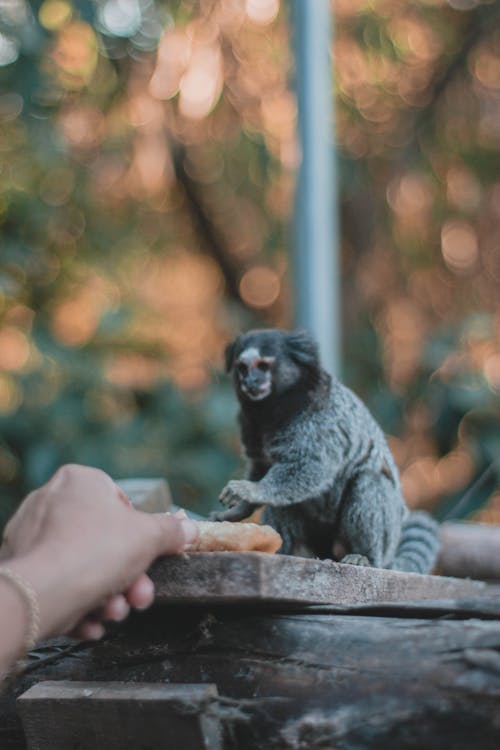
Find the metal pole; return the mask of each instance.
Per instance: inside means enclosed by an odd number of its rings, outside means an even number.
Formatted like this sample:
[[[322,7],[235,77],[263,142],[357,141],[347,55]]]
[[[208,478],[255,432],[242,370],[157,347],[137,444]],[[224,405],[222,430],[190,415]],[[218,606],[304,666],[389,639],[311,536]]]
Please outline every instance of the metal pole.
[[[293,0],[293,22],[295,39],[296,83],[298,106],[299,139],[302,157],[296,195],[296,230],[294,254],[295,310],[295,323],[310,331],[319,343],[323,364],[331,373],[340,374],[340,336],[337,184],[336,164],[334,156],[334,123],[331,49],[332,45],[332,21],[329,0]]]

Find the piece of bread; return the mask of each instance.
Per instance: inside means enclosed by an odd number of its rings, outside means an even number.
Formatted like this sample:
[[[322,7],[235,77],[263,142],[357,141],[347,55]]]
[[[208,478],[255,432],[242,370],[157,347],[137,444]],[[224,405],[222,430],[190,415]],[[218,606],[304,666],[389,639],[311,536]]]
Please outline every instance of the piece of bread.
[[[282,538],[271,526],[252,523],[244,523],[224,521],[219,522],[201,521],[196,521],[200,531],[199,539],[191,546],[189,551],[203,552],[212,551],[258,551],[270,553],[274,553],[282,546]]]

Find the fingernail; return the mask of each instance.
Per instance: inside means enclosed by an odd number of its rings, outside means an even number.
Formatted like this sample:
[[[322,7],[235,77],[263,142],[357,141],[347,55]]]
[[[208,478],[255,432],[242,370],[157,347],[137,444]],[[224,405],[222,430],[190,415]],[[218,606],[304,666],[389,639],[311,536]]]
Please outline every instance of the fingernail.
[[[141,581],[141,586],[140,595],[142,600],[135,605],[135,609],[140,611],[149,608],[152,604],[154,600],[155,592],[154,584],[149,577],[144,577],[144,580]]]
[[[197,524],[191,520],[182,518],[180,521],[184,534],[185,540],[185,544],[190,544],[197,540],[199,534],[199,530]]]
[[[116,622],[120,622],[126,619],[130,612],[130,608],[126,600],[124,599],[118,601],[120,602],[115,604],[115,611],[111,619]]]
[[[93,622],[85,625],[85,640],[100,640],[104,636],[105,632],[105,628],[102,623],[97,622]]]
[[[178,511],[174,513],[174,516],[182,519],[187,518],[187,515],[185,510],[183,509],[179,509]]]
[[[131,500],[130,499],[123,490],[116,485],[118,490],[118,494],[120,498],[123,502],[129,506],[133,505]]]

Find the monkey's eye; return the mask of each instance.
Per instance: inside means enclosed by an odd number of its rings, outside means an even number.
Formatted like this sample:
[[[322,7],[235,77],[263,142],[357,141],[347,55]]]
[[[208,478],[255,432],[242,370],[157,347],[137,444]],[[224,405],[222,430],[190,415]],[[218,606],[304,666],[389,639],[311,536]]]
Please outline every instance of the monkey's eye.
[[[270,368],[270,364],[268,362],[264,361],[260,361],[259,363],[258,361],[257,367],[260,371],[265,372],[269,372]]]
[[[248,374],[248,366],[243,362],[239,362],[237,365],[237,369],[239,374],[244,377]]]

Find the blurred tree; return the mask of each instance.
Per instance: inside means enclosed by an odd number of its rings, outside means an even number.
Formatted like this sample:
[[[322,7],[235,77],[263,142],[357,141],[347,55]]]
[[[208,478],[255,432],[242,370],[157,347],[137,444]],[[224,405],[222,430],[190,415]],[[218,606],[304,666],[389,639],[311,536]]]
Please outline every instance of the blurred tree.
[[[0,5],[0,521],[25,492],[45,479],[61,461],[76,460],[100,466],[116,476],[166,475],[179,502],[207,511],[221,486],[237,465],[235,405],[227,385],[216,376],[224,343],[238,329],[252,325],[286,325],[290,319],[288,237],[298,156],[288,4],[277,0],[94,0],[10,0]],[[342,170],[343,261],[345,378],[374,410],[391,437],[409,502],[445,512],[498,453],[498,396],[500,389],[500,182],[498,176],[500,101],[500,16],[497,3],[476,0],[337,0],[335,60],[338,144]],[[498,465],[463,510],[467,514],[492,495],[498,482]],[[487,517],[499,517],[495,494]]]

